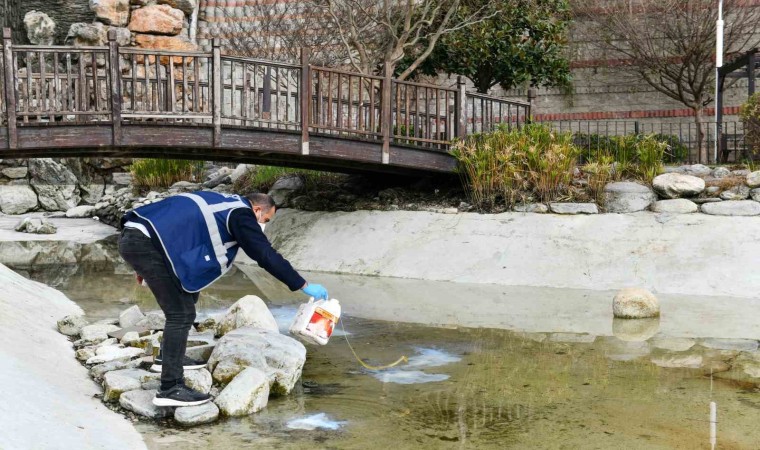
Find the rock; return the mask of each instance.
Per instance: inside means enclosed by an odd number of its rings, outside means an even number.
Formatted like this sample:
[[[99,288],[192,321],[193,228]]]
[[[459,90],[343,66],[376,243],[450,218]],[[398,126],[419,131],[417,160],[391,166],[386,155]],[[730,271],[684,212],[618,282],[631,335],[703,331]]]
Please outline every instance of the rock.
[[[220,411],[218,406],[214,402],[209,402],[201,405],[186,407],[179,407],[175,409],[174,416],[175,421],[181,425],[186,426],[192,426],[214,422],[218,419]]]
[[[227,177],[231,175],[234,170],[230,168],[225,166],[211,171],[208,174],[206,179],[209,181],[222,177]]]
[[[197,183],[193,183],[186,181],[180,181],[173,184],[169,189],[170,191],[187,192],[194,192],[200,190],[202,186]]]
[[[94,348],[86,347],[87,348],[83,348],[76,351],[75,354],[76,359],[83,362],[94,356],[95,356],[95,350]]]
[[[97,351],[97,350],[103,347],[110,346],[117,346],[117,348],[123,348],[118,346],[118,339],[112,338],[110,338],[103,341],[96,345],[96,350],[96,354],[100,354]]]
[[[594,203],[556,203],[554,202],[549,204],[550,211],[556,214],[568,215],[583,214],[598,214],[598,206]]]
[[[120,327],[125,328],[132,327],[136,327],[141,320],[145,318],[145,316],[140,310],[139,306],[135,305],[120,313],[119,318],[119,323]]]
[[[80,184],[80,191],[82,199],[85,203],[91,205],[95,205],[99,203],[103,197],[104,193],[105,186],[102,184]]]
[[[30,185],[37,193],[40,205],[45,209],[49,211],[66,211],[78,205],[80,199],[77,185],[78,181],[75,176],[65,165],[47,158],[29,160],[29,169],[31,177]]]
[[[134,326],[156,330],[163,330],[165,323],[165,317],[163,313],[164,312],[156,311],[146,313],[144,318],[137,322]]]
[[[10,215],[24,214],[37,208],[38,204],[38,199],[36,193],[29,186],[23,185],[0,185],[0,212]]]
[[[750,193],[750,187],[743,185],[739,185],[725,191],[720,194],[720,198],[723,200],[732,201],[741,200],[745,200],[749,197]]]
[[[701,206],[701,211],[706,214],[725,216],[755,216],[760,215],[760,203],[750,200],[742,200],[738,201],[725,201],[718,203],[706,203]]]
[[[131,32],[142,33],[175,36],[182,31],[184,16],[183,12],[166,4],[150,5],[137,9],[132,13],[128,28]]]
[[[140,337],[147,336],[151,334],[152,330],[148,328],[133,326],[125,327],[108,333],[108,337],[114,338],[120,340],[128,333],[132,332],[136,332]],[[118,324],[118,318],[117,321]]]
[[[208,366],[212,373],[214,380],[222,384],[226,384],[245,367],[254,367],[264,371],[273,383],[271,389],[274,393],[281,394],[290,393],[300,376],[306,356],[306,349],[302,344],[294,339],[277,332],[249,327],[243,327],[228,333],[219,340],[208,361]]]
[[[279,328],[273,316],[262,299],[254,295],[248,295],[243,297],[230,307],[225,315],[216,327],[216,337],[220,337],[235,329],[246,326],[252,326],[254,327],[278,332]]]
[[[230,175],[230,180],[233,184],[240,178],[244,175],[255,166],[246,164],[239,164],[235,168]]]
[[[113,184],[116,186],[131,186],[133,180],[131,173],[125,172],[116,172],[111,174]]]
[[[547,205],[538,203],[530,203],[526,204],[519,204],[514,206],[514,211],[518,212],[533,213],[539,213],[541,214],[546,213],[550,210]]]
[[[70,26],[69,31],[64,41],[67,45],[79,47],[86,46],[104,46],[107,42],[107,27],[98,21],[93,23],[74,23]]]
[[[670,199],[666,200],[662,200],[655,202],[652,206],[652,211],[658,213],[681,214],[695,213],[699,211],[698,205],[692,201],[687,199]]]
[[[0,173],[6,177],[12,179],[18,179],[25,178],[28,173],[28,168],[24,166],[20,167],[11,167],[3,169]]]
[[[719,179],[727,177],[732,175],[732,171],[725,167],[718,167],[712,171],[712,177]]]
[[[753,201],[760,202],[760,188],[755,188],[750,191],[750,195]]]
[[[642,211],[648,209],[653,202],[656,201],[656,196],[649,187],[633,182],[614,182],[606,185],[604,190],[605,206],[606,211],[612,213],[628,213]]]
[[[14,227],[15,231],[36,234],[54,234],[57,232],[57,228],[50,221],[43,217],[25,217]]]
[[[26,13],[23,20],[29,42],[33,45],[37,45],[48,46],[53,45],[54,41],[56,24],[46,13],[33,10]]]
[[[659,332],[660,323],[659,318],[647,318],[632,320],[618,318],[614,318],[612,326],[613,335],[621,341],[632,342],[642,342],[648,340]]]
[[[272,186],[268,193],[273,199],[276,205],[285,205],[292,195],[304,187],[304,181],[300,176],[294,175],[280,178]]]
[[[613,313],[615,318],[629,319],[652,318],[659,317],[660,313],[659,303],[657,299],[653,294],[646,290],[641,288],[626,288],[619,291],[613,300]]]
[[[156,419],[170,416],[172,413],[172,408],[168,407],[158,407],[153,405],[152,401],[155,396],[155,391],[141,390],[132,390],[121,395],[119,399],[119,404],[124,408],[142,416],[147,417],[152,419]]]
[[[133,359],[127,361],[121,360],[117,360],[104,363],[93,366],[90,370],[90,375],[95,379],[100,379],[107,373],[116,370],[138,368],[141,364],[141,359]]]
[[[135,34],[135,42],[138,47],[152,50],[187,51],[193,51],[197,50],[197,46],[184,36],[160,36],[145,34]],[[169,56],[160,56],[160,64],[165,65],[169,65]],[[181,65],[184,59],[180,56],[174,56],[174,64]],[[148,56],[149,63],[155,63],[155,56]],[[140,62],[138,57],[138,64]]]
[[[685,197],[690,197],[698,195],[705,189],[705,181],[698,177],[676,173],[665,173],[654,178],[653,183],[654,190],[661,196],[669,199]]]
[[[206,369],[200,369],[196,370],[184,370],[184,381],[187,386],[200,392],[207,393],[210,391],[212,384],[212,374]]]
[[[713,170],[709,167],[701,164],[695,164],[690,166],[682,166],[684,170],[684,173],[700,177],[703,176],[707,176],[711,174]]]
[[[745,177],[751,173],[750,170],[744,169],[737,169],[739,170],[734,170],[731,172],[734,176]]]
[[[230,174],[224,173],[210,180],[203,183],[203,187],[209,189],[213,189],[218,187],[223,184],[227,184],[231,183]]]
[[[213,401],[219,408],[221,413],[227,416],[242,416],[251,414],[259,411],[265,408],[267,404],[270,390],[270,384],[267,374],[257,368],[249,367],[239,373],[222,391]]]
[[[140,376],[150,372],[140,369],[122,369],[106,373],[103,378],[103,385],[104,389],[103,400],[107,402],[117,401],[124,392],[141,389],[141,384]]]
[[[85,363],[89,365],[95,365],[118,360],[125,361],[144,355],[144,351],[141,349],[132,347],[124,348],[103,347],[110,349],[100,354],[96,350],[96,356],[89,358]]]
[[[66,217],[71,218],[82,218],[91,217],[95,209],[95,206],[85,205],[81,205],[83,206],[78,206],[70,209],[66,211]]]
[[[119,46],[131,46],[131,32],[128,28],[124,27],[119,27],[111,26],[107,27],[107,31],[115,30],[116,37],[116,41]],[[96,166],[100,169],[105,169],[109,168],[114,167],[114,164],[118,165],[122,163],[125,159],[115,159],[116,163],[107,162],[101,166]],[[102,162],[105,159],[101,159]]]
[[[749,173],[746,177],[746,184],[751,188],[756,188],[760,187],[760,171],[756,171]]]
[[[696,204],[701,205],[707,203],[716,203],[721,202],[723,201],[719,198],[694,198],[689,200],[693,201]]]
[[[158,0],[158,4],[165,4],[177,9],[181,10],[185,15],[190,16],[198,5],[198,0]]]
[[[114,325],[96,324],[81,327],[80,336],[82,340],[91,341],[96,341],[101,342],[109,338],[108,337],[107,333],[116,330],[120,328]]]
[[[80,314],[73,315],[67,316],[62,319],[58,321],[58,330],[61,334],[65,334],[67,336],[75,336],[79,334],[83,327],[87,327],[87,320],[84,316]]]
[[[721,188],[718,186],[708,186],[705,190],[704,192],[708,195],[714,196],[715,195],[720,193]]]
[[[210,330],[215,330],[217,326],[217,319],[214,317],[207,317],[200,321],[195,327],[198,332],[202,332]]]
[[[93,12],[98,20],[108,25],[112,25],[120,27],[126,26],[129,20],[130,6],[130,0],[89,0],[90,4],[90,8]]]
[[[682,356],[676,355],[666,355],[661,357],[651,359],[652,363],[660,367],[669,368],[701,368],[703,361],[702,355],[686,355]]]
[[[132,346],[133,343],[137,343],[140,339],[140,335],[136,332],[132,331],[133,332],[128,332],[124,334],[120,341],[120,343],[126,346]]]
[[[732,350],[750,352],[755,352],[758,348],[758,341],[751,339],[706,339],[701,342],[702,346],[706,348],[724,350]]]
[[[657,338],[651,340],[650,343],[653,347],[660,349],[677,352],[681,352],[686,351],[692,348],[696,343],[695,339],[686,338]]]

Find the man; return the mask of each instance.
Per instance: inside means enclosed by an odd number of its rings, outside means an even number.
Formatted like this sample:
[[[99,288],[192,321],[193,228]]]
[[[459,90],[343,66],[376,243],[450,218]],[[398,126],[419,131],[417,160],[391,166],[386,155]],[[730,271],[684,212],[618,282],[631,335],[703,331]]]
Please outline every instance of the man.
[[[276,208],[272,198],[264,194],[253,194],[245,197],[208,192],[199,192],[177,195],[136,209],[126,214],[122,220],[123,229],[119,242],[119,252],[123,258],[148,285],[166,317],[160,353],[152,369],[161,371],[161,385],[152,403],[158,406],[191,406],[208,402],[211,396],[184,386],[182,370],[203,367],[203,362],[192,360],[185,356],[188,334],[196,316],[195,306],[200,291],[221,277],[231,266],[240,248],[263,268],[294,291],[299,290],[312,297],[327,299],[329,295],[323,286],[308,283],[292,268],[291,264],[274,250],[263,232],[265,225],[275,216]]]

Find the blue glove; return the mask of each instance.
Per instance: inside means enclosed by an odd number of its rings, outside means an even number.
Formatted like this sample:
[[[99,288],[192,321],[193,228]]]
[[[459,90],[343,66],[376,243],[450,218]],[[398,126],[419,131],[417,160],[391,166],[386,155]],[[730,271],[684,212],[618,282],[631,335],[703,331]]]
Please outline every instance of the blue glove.
[[[318,284],[307,284],[307,286],[301,290],[305,293],[305,294],[315,298],[317,300],[321,299],[328,300],[328,293],[326,289],[322,286]]]

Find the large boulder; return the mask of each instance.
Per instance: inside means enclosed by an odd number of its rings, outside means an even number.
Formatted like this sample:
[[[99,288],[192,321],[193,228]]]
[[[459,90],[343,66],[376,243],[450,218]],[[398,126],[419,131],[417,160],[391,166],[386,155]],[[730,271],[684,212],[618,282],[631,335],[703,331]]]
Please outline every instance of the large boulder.
[[[107,42],[107,36],[108,28],[100,22],[96,22],[92,23],[73,23],[70,27],[64,42],[68,45],[80,47],[83,46],[104,46]]]
[[[655,177],[653,181],[653,186],[656,192],[661,196],[669,199],[685,197],[690,197],[698,195],[705,189],[705,180],[694,176],[677,173],[667,173]]]
[[[229,416],[242,416],[251,414],[259,411],[265,408],[267,404],[270,391],[270,384],[267,374],[257,368],[249,367],[239,373],[222,391],[214,401],[219,408],[222,414]]]
[[[34,190],[28,186],[24,185],[0,185],[0,212],[11,215],[23,214],[37,208],[38,204],[38,197]]]
[[[749,198],[750,194],[750,188],[745,185],[739,185],[724,191],[719,195],[722,200],[732,201],[741,200],[745,200]]]
[[[150,5],[136,10],[132,13],[128,28],[132,32],[173,36],[179,34],[182,30],[184,18],[184,13],[180,10],[165,4],[160,5]]]
[[[231,331],[219,340],[208,361],[208,366],[212,373],[214,380],[222,384],[228,383],[240,372],[247,367],[254,367],[266,373],[270,381],[272,393],[285,394],[291,391],[300,377],[306,357],[306,349],[302,344],[294,339],[274,331],[260,329],[248,326]]]
[[[701,206],[701,211],[706,214],[724,216],[755,216],[760,215],[760,203],[752,200],[742,200],[738,201],[726,201],[715,203],[706,203]]]
[[[648,209],[652,203],[656,200],[656,196],[649,187],[633,182],[614,182],[606,185],[604,190],[605,206],[606,211],[612,213],[628,213],[642,211]]]
[[[698,205],[690,200],[686,199],[669,199],[665,200],[656,201],[652,206],[652,211],[657,213],[680,214],[696,213],[699,209]]]
[[[44,217],[24,217],[15,227],[15,231],[36,234],[55,234],[57,231],[57,227]]]
[[[278,179],[271,188],[268,193],[273,199],[277,206],[285,205],[293,194],[304,187],[304,180],[299,176],[293,175]]]
[[[38,11],[33,10],[26,13],[24,17],[24,25],[27,31],[27,36],[31,44],[36,45],[50,46],[54,43],[56,23],[46,14]]]
[[[754,188],[760,187],[760,171],[755,171],[746,175],[746,183],[749,187]]]
[[[279,328],[273,316],[262,299],[254,295],[247,295],[239,300],[229,308],[227,313],[218,324],[216,328],[216,336],[220,337],[235,329],[246,326],[251,326],[277,332]]]
[[[732,175],[732,174],[731,170],[725,167],[716,167],[712,172],[712,177],[717,179],[721,179]]]
[[[156,419],[170,416],[172,413],[172,408],[164,407],[160,407],[153,405],[152,401],[155,396],[155,390],[132,390],[122,394],[119,399],[119,404],[124,408],[142,416],[147,417],[152,419]]]
[[[32,159],[29,162],[29,170],[31,175],[31,179],[30,183],[33,189],[37,192],[41,206],[45,209],[51,211],[66,211],[78,205],[80,199],[77,185],[78,181],[73,173],[64,165],[58,162],[48,158]]]
[[[138,47],[151,50],[165,50],[183,52],[197,51],[197,46],[187,38],[183,36],[161,36],[146,34],[135,34],[135,42]],[[169,56],[160,56],[159,62],[163,65],[169,65]],[[175,55],[173,63],[180,65],[183,63],[183,58]],[[155,56],[148,57],[150,63],[155,63]]]
[[[58,331],[63,334],[68,336],[72,336],[79,335],[82,328],[88,325],[88,321],[86,319],[84,315],[70,315],[60,319],[57,323]]]
[[[220,412],[219,408],[214,402],[209,402],[204,404],[195,406],[175,408],[174,418],[177,423],[183,426],[194,426],[213,422],[217,420]]]
[[[641,288],[626,288],[619,291],[613,299],[613,313],[615,318],[630,319],[638,319],[659,317],[660,313],[659,303],[657,299],[653,294],[646,290]]]
[[[126,26],[129,20],[130,6],[130,0],[89,0],[90,8],[96,16],[98,20],[106,24],[121,27]]]
[[[198,0],[158,0],[158,4],[165,4],[182,11],[189,17],[198,6]]]

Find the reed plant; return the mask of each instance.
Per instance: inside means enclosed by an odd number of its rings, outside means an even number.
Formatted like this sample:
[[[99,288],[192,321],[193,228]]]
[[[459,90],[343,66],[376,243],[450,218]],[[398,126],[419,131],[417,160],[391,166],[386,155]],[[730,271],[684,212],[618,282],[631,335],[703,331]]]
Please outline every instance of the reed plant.
[[[134,184],[139,187],[150,188],[167,188],[179,181],[195,181],[200,179],[203,171],[203,161],[163,159],[137,159],[131,164],[130,169],[133,179]]]
[[[459,171],[464,186],[473,205],[481,211],[488,211],[513,206],[518,198],[532,197],[542,201],[550,201],[558,197],[570,184],[580,151],[572,142],[573,137],[571,133],[558,133],[543,125],[529,124],[519,129],[502,126],[492,133],[473,135],[454,144],[452,152],[459,162]]]

